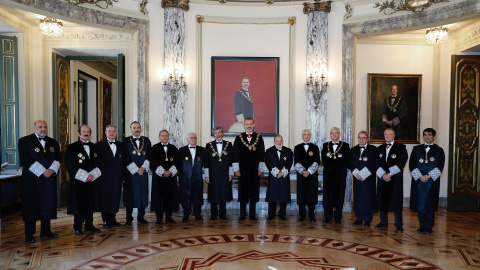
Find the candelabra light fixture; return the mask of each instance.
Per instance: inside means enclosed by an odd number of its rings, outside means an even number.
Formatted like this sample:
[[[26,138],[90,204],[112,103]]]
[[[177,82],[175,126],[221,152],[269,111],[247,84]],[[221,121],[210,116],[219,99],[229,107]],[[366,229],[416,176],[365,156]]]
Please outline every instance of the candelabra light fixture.
[[[63,23],[54,18],[46,17],[44,19],[40,19],[40,29],[42,33],[43,34],[47,36],[56,37],[62,33],[63,31],[62,26],[63,28]]]
[[[179,77],[178,73],[178,69],[173,69],[173,74],[170,74],[165,80],[163,86],[163,90],[166,94],[170,94],[171,96],[172,103],[176,103],[178,98],[181,94],[185,94],[187,91],[187,86],[185,78],[182,73]]]
[[[428,43],[433,45],[442,43],[448,40],[448,29],[442,26],[441,27],[431,28],[427,30],[426,31],[426,38]]]
[[[306,86],[306,90],[307,94],[310,94],[316,107],[318,107],[319,104],[322,97],[326,92],[328,87],[328,79],[322,72],[321,76],[314,75],[310,74],[308,78]]]

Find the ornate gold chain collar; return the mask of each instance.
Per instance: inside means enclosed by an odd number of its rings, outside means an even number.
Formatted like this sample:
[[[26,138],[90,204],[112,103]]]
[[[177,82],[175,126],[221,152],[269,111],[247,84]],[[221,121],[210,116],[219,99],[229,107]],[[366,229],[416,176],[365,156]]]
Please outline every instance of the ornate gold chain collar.
[[[388,97],[386,102],[387,106],[392,112],[396,112],[397,108],[398,107],[400,103],[402,98],[401,97],[397,97],[395,102],[392,106],[390,101],[391,99],[392,98]]]
[[[245,98],[251,102],[252,103],[253,103],[251,95],[251,93],[248,97],[245,90],[241,89],[242,90],[239,90]]]
[[[250,150],[256,151],[256,146],[258,143],[260,137],[257,133],[257,136],[255,142],[251,145],[246,142],[245,141],[241,133],[240,135],[237,136],[239,136],[242,143],[242,144]]]
[[[141,152],[144,146],[144,139],[145,138],[141,137],[141,142],[140,146],[141,145],[140,149],[137,148],[136,143],[132,142],[134,141],[133,137],[134,136],[130,137],[130,141],[132,145],[132,146],[134,149],[132,152],[133,155],[136,155],[141,156]]]
[[[341,152],[339,155],[339,152],[341,149],[343,145],[343,140],[338,146],[336,151],[333,153],[330,152],[330,148],[331,142],[328,142],[327,149],[328,147],[328,153],[325,155],[330,158],[334,157],[332,158],[336,159],[338,155],[339,158],[343,157],[342,156]],[[333,150],[333,147],[332,148]]]

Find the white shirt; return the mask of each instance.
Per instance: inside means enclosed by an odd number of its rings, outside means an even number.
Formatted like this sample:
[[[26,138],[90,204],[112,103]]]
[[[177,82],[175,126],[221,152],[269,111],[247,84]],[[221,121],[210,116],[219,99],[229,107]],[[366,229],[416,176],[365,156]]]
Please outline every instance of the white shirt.
[[[361,148],[360,147],[361,156],[366,148],[367,148],[368,144],[368,143],[364,145],[362,149],[362,147],[363,146],[359,145]]]
[[[192,158],[192,166],[193,166],[195,158],[196,151],[196,147],[194,146],[188,145]]]
[[[116,148],[115,139],[112,144],[109,143],[109,145],[112,151],[114,157],[116,154],[116,150],[117,150]],[[107,142],[110,142],[111,141],[107,139]]]
[[[39,134],[38,136],[35,132],[35,134],[39,140],[43,148],[45,149],[45,146],[46,142],[44,138],[43,137],[41,141],[39,136]]]
[[[425,149],[425,150],[428,155],[429,150],[430,150],[431,146],[433,146],[433,142],[432,144],[429,144],[425,143],[425,145],[429,145],[430,147],[426,148]]]
[[[90,156],[90,152],[89,145],[87,144],[82,146],[84,147],[84,149],[86,152],[89,158]],[[86,143],[88,143],[88,140],[86,141],[81,140],[81,142]]]
[[[393,140],[391,143],[390,141],[391,146],[387,148],[386,149],[386,153],[385,160],[387,161],[389,153],[389,151],[392,149],[394,142]]]
[[[223,147],[223,141],[219,141],[222,142],[221,144],[218,144],[218,141],[216,141],[216,148],[218,153],[220,154],[222,150]]]
[[[336,151],[339,145],[338,146],[339,142],[340,141],[334,142],[332,140],[332,144],[333,152],[335,152]],[[337,143],[337,145],[334,145],[334,143]]]
[[[277,154],[280,161],[281,153],[281,147],[280,149],[276,147],[277,153]]]
[[[134,138],[135,142],[137,146],[137,150],[138,149],[140,148],[140,136],[137,138],[134,136],[133,135],[133,140]],[[138,139],[139,139],[139,140],[135,140],[135,139]]]
[[[304,143],[304,148],[307,153],[309,148],[309,147],[308,143]]]
[[[250,133],[247,133],[247,139],[250,144],[252,138],[253,137],[251,137],[253,133],[252,131],[252,133],[248,134]],[[249,137],[250,135],[250,139]]]

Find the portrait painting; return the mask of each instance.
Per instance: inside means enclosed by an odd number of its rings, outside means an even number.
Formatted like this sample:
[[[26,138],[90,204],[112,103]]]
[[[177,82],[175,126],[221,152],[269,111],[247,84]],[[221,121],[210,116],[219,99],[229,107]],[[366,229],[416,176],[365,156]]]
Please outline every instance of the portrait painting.
[[[371,143],[384,143],[384,130],[387,128],[393,128],[395,132],[395,140],[402,143],[413,144],[419,143],[420,111],[421,91],[422,75],[413,74],[374,74],[368,73],[368,108],[367,125]]]
[[[111,124],[113,120],[112,113],[112,82],[104,78],[100,77],[100,90],[98,96],[98,111],[100,115],[98,123],[98,141],[106,139],[105,129],[107,125]]]
[[[244,131],[243,122],[248,118],[254,119],[256,132],[264,136],[271,136],[278,134],[279,128],[278,116],[279,86],[279,57],[225,57],[213,56],[211,63],[212,72],[211,109],[211,119],[212,127],[219,126],[224,127],[224,136],[236,136]]]

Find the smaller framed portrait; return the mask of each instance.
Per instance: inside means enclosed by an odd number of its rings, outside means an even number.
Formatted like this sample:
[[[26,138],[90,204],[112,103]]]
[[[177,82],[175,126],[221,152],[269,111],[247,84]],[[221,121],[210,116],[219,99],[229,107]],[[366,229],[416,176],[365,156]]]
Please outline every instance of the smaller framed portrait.
[[[408,144],[418,144],[419,140],[421,92],[422,74],[378,74],[368,73],[368,108],[367,125],[371,143],[384,143],[384,132],[385,128],[393,128],[395,132],[395,141]]]
[[[107,125],[113,124],[112,109],[112,82],[104,78],[100,77],[100,90],[98,93],[98,112],[100,116],[98,119],[98,141],[106,139],[105,129]]]

